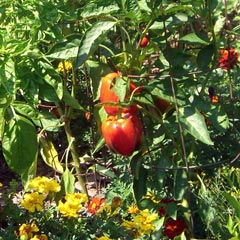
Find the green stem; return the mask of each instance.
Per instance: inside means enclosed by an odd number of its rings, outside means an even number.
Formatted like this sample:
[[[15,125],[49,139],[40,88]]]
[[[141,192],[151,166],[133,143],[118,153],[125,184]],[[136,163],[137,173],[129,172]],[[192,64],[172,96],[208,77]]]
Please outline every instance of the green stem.
[[[67,138],[71,154],[74,164],[74,168],[76,172],[76,176],[82,190],[85,194],[88,194],[87,191],[85,182],[82,176],[82,170],[80,165],[79,156],[79,155],[76,149],[75,139],[73,136],[72,131],[70,125],[70,117],[72,113],[72,109],[73,110],[71,106],[65,106],[64,121],[65,121],[64,128]],[[75,65],[76,64],[72,63],[72,85],[71,96],[74,98],[76,98],[76,91],[77,79],[77,75],[75,69]]]

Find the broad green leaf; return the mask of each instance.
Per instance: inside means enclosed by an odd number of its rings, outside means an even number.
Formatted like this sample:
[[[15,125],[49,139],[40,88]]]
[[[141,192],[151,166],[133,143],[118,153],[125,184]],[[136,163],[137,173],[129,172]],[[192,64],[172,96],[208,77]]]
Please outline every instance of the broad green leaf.
[[[211,139],[205,123],[204,117],[195,109],[191,107],[180,107],[179,109],[179,113],[180,121],[185,130],[194,137],[199,140],[206,144],[211,145],[213,145],[213,143]]]
[[[21,102],[16,101],[11,104],[15,111],[24,116],[27,118],[33,119],[37,119],[38,118],[38,114],[35,108],[26,103],[22,102]]]
[[[36,159],[37,158],[38,150],[37,135],[36,130],[32,123],[25,118],[21,116],[17,116],[12,119],[6,124],[4,134],[3,133],[2,145],[4,157],[7,163],[12,170],[21,175],[27,171],[31,166]]]
[[[96,16],[112,14],[118,11],[119,9],[118,5],[114,4],[114,2],[112,1],[106,0],[108,1],[104,1],[92,2],[86,5],[81,13],[81,17],[83,18],[96,17]]]
[[[40,148],[40,152],[45,163],[56,171],[60,173],[63,173],[63,168],[60,162],[58,157],[58,153],[55,148],[53,143],[52,142],[47,140],[42,137],[39,138]]]
[[[195,34],[196,33],[192,33],[188,34],[179,39],[180,43],[181,42],[192,44],[196,44],[207,45],[209,44],[209,42]]]
[[[67,37],[66,41],[58,43],[56,43],[50,51],[49,55],[46,56],[53,59],[67,60],[72,59],[73,59],[77,57],[78,50],[81,43],[81,36],[79,35],[72,35]]]
[[[38,118],[36,119],[32,119],[32,120],[36,126],[40,126],[38,127],[43,128],[48,131],[52,131],[54,132],[59,130],[60,124],[60,119],[57,118],[51,113],[46,110],[40,110],[42,111],[38,114]]]
[[[77,68],[83,64],[87,59],[96,49],[103,40],[106,34],[116,23],[117,22],[109,21],[100,21],[96,23],[86,32],[83,41],[79,49],[76,64],[76,68]]]

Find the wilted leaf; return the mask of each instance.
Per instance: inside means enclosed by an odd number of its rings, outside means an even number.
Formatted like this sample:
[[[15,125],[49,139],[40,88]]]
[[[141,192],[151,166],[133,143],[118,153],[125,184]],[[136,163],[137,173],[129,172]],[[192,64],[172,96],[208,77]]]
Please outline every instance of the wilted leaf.
[[[60,162],[59,161],[58,157],[58,153],[55,148],[52,142],[50,141],[48,141],[42,137],[40,137],[40,145],[41,147],[40,152],[44,161],[47,165],[51,167],[56,171],[60,173],[63,173],[63,168]]]

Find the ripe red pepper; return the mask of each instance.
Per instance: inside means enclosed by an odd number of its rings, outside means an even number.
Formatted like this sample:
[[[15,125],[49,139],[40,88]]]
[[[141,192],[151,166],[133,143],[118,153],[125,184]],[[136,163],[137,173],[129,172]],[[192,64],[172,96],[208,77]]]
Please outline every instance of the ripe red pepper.
[[[141,39],[140,46],[140,47],[144,48],[149,45],[149,42],[150,40],[148,35],[146,35]]]
[[[116,94],[111,88],[114,86],[116,78],[120,77],[120,74],[115,72],[113,72],[106,75],[106,76],[102,78],[100,90],[100,102],[103,103],[110,102],[114,103],[118,103],[120,99],[119,98]],[[108,115],[117,115],[119,111],[119,108],[115,106],[104,106],[104,108]],[[132,105],[128,108],[123,108],[122,111],[123,113],[127,113],[136,114],[138,111],[137,107],[134,105]],[[127,96],[137,87],[131,82],[129,92],[125,95]],[[140,91],[138,90],[135,92],[137,93]]]
[[[102,134],[104,138],[107,145],[113,152],[118,153],[124,156],[130,156],[134,151],[138,149],[142,142],[142,125],[138,117],[134,115],[129,114],[125,114],[121,119],[117,116],[110,116],[102,122],[101,131],[102,129]]]

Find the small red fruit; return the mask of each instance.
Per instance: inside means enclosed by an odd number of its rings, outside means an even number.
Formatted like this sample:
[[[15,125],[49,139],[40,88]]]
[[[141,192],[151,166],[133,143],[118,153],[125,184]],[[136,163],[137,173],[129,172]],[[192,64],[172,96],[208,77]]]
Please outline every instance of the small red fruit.
[[[141,39],[140,46],[140,47],[144,48],[149,45],[149,42],[150,40],[148,35],[146,35]]]
[[[124,156],[130,156],[139,146],[142,142],[142,126],[140,120],[135,115],[127,114],[122,117],[123,118],[118,118],[118,116],[110,116],[102,122],[101,130],[106,143],[111,150],[116,153],[118,153]]]

